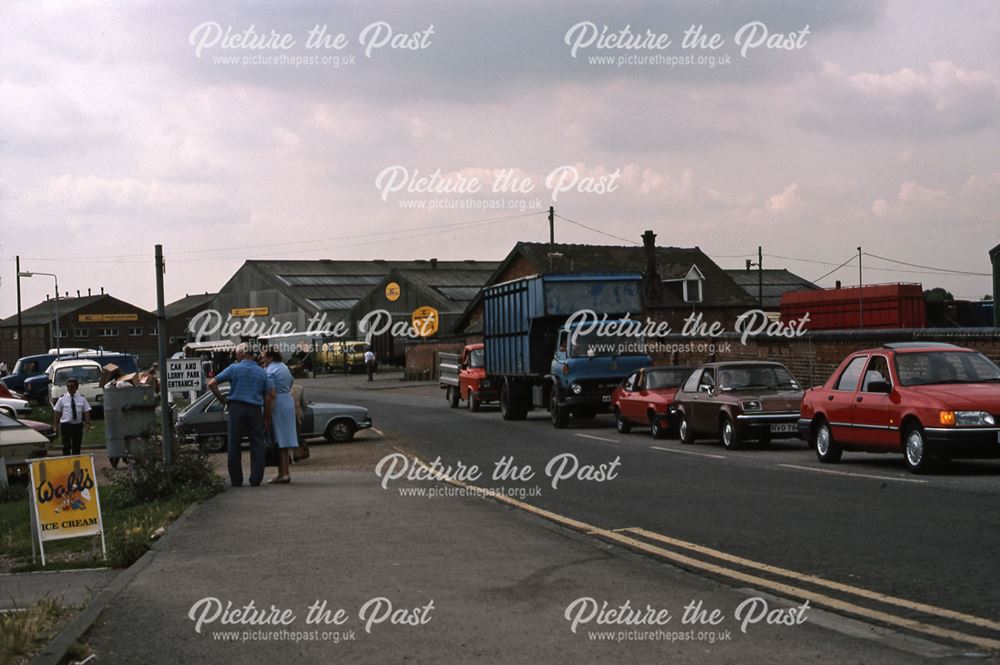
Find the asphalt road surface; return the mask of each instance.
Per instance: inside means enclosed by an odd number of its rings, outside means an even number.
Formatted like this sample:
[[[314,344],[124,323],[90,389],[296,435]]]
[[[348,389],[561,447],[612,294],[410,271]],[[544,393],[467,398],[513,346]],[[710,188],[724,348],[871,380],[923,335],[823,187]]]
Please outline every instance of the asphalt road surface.
[[[778,441],[767,448],[726,451],[716,442],[706,440],[684,447],[674,438],[653,440],[645,428],[635,428],[630,435],[617,434],[611,416],[573,423],[565,430],[554,430],[543,411],[532,412],[524,422],[503,422],[495,408],[478,413],[448,408],[441,391],[428,387],[357,392],[330,380],[317,380],[308,387],[310,399],[364,404],[371,410],[375,426],[402,449],[428,462],[438,458],[445,466],[478,465],[484,476],[469,484],[504,489],[532,507],[585,523],[640,551],[659,553],[681,566],[742,587],[750,586],[788,597],[802,597],[804,591],[832,599],[834,611],[939,642],[964,645],[972,651],[1000,637],[1000,462],[961,462],[929,476],[911,476],[898,456],[847,454],[840,465],[821,465],[801,440]],[[544,470],[553,458],[571,452],[582,465],[612,464],[617,458],[616,477],[605,481],[566,479],[553,489]],[[496,463],[506,457],[534,469],[535,477],[525,481],[490,479]]]

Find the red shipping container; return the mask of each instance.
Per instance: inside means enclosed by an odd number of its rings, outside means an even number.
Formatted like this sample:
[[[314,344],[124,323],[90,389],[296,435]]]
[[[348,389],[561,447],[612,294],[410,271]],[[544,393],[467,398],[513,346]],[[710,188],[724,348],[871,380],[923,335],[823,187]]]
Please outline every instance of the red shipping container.
[[[810,319],[806,326],[807,330],[926,328],[926,307],[923,296],[922,284],[916,283],[894,283],[835,289],[795,291],[783,294],[780,306],[781,319],[785,322],[801,318],[804,314],[809,313]]]

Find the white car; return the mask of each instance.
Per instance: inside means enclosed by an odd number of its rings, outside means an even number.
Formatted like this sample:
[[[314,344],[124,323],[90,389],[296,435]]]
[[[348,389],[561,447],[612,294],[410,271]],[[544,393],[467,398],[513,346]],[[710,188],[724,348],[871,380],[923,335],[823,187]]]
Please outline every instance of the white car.
[[[9,475],[19,475],[27,471],[24,467],[29,459],[47,456],[49,444],[49,439],[31,427],[0,412],[0,457],[4,458],[7,468],[5,472]]]
[[[0,398],[0,414],[6,415],[12,417],[23,417],[28,415],[31,409],[28,401],[17,398]]]
[[[102,368],[97,361],[85,359],[63,359],[52,362],[47,371],[49,379],[49,402],[53,406],[59,398],[67,392],[66,384],[69,379],[75,379],[79,382],[78,394],[86,398],[91,407],[101,407],[103,403],[103,389],[101,384]]]

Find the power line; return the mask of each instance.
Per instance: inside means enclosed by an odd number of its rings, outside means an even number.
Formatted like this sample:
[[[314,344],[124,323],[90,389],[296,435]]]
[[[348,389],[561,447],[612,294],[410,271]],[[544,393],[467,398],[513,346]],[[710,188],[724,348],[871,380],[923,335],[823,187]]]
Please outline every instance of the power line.
[[[554,216],[571,223],[593,232],[618,240],[632,244],[638,245],[642,244],[630,239],[621,237],[590,226],[556,213]]]
[[[937,268],[935,267],[920,265],[892,259],[864,252],[863,255],[896,264],[936,271],[943,273],[949,273],[958,275],[981,276],[991,276],[991,273],[986,273]]]
[[[811,281],[815,284],[844,267],[855,259],[857,255],[852,255],[849,259],[832,270],[820,277]]]

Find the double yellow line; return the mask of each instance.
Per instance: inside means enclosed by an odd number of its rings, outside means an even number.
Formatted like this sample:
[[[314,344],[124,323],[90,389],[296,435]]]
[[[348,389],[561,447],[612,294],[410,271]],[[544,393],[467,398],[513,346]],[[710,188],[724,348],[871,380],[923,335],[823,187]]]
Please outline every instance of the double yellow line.
[[[826,588],[839,592],[943,619],[952,620],[995,631],[1000,631],[1000,623],[980,617],[901,598],[762,563],[639,528],[604,529],[529,504],[496,491],[438,475],[440,480],[497,501],[526,511],[547,520],[589,535],[594,535],[629,548],[673,562],[686,568],[698,570],[748,584],[799,600],[807,600],[816,605],[939,638],[972,645],[987,650],[1000,651],[1000,640],[978,636],[925,623],[866,607],[807,589],[696,558],[647,542],[651,540],[766,574]],[[426,469],[433,471],[426,463],[414,456],[414,460]],[[632,536],[648,539],[640,540]]]

